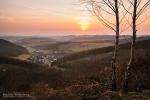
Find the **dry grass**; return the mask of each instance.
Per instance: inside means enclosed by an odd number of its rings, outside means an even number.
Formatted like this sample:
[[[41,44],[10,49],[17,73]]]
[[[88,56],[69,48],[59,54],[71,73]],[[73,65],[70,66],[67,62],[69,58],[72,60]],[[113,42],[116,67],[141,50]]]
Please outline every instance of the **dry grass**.
[[[14,57],[17,59],[26,61],[24,60],[26,60],[31,56],[27,54],[21,54],[23,55],[19,55],[18,57]]]

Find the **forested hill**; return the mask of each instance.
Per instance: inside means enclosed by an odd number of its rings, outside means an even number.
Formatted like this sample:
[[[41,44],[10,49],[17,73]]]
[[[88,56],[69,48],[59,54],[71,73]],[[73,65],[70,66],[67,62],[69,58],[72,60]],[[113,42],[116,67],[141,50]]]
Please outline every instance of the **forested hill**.
[[[3,39],[0,39],[0,55],[3,56],[15,57],[20,55],[23,54],[28,54],[28,50],[25,48],[18,45],[12,43]]]
[[[77,59],[87,57],[91,55],[101,54],[106,53],[112,52],[114,48],[113,46],[107,46],[109,47],[99,48],[98,48],[90,50],[80,52],[72,54],[72,55],[67,56],[62,59],[64,60],[60,59],[59,58],[58,62],[64,61],[62,62],[76,60]],[[150,47],[150,39],[146,39],[148,40],[140,40],[136,42],[136,48],[139,49],[149,49]],[[121,50],[126,49],[130,49],[130,44],[132,43],[123,43],[125,44],[121,44],[120,47]]]

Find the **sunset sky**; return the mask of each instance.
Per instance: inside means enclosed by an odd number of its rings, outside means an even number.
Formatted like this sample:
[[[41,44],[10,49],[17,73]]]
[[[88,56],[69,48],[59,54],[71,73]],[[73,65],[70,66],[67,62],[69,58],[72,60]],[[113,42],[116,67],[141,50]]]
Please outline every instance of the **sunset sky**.
[[[39,35],[43,36],[60,35],[83,35],[96,34],[101,35],[110,34],[114,34],[114,33],[106,28],[87,12],[85,7],[79,4],[79,0],[0,0],[0,34],[11,35]],[[150,35],[150,27],[149,29],[150,23],[150,19],[149,19],[141,25],[139,31],[140,29],[139,34]]]

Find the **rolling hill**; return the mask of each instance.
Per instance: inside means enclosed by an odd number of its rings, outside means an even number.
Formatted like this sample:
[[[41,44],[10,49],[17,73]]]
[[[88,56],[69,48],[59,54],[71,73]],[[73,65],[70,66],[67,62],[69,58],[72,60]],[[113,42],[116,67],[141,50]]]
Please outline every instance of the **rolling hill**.
[[[41,45],[55,42],[55,40],[51,38],[43,37],[26,37],[24,38],[19,40],[15,42],[15,44],[24,45],[24,46],[28,46],[31,47],[29,46],[33,47],[37,45]]]
[[[9,56],[14,57],[18,56],[22,54],[28,54],[28,50],[25,48],[18,45],[12,43],[3,39],[0,39],[0,55],[3,56]]]
[[[94,96],[98,94],[104,93],[106,90],[110,88],[111,69],[110,62],[112,55],[111,51],[113,50],[113,46],[108,46],[110,47],[99,48],[91,50],[90,50],[72,54],[74,55],[66,56],[63,61],[64,65],[63,65],[66,70],[64,72],[56,70],[56,69],[28,62],[6,57],[0,57],[0,88],[9,91],[28,91],[38,93],[37,95],[41,94],[45,96],[49,96],[49,98],[52,100],[50,96],[54,94],[55,98],[59,97],[61,94],[63,98],[74,96],[71,98],[85,97],[88,95]],[[137,84],[135,83],[144,83],[144,89],[149,89],[149,68],[150,63],[148,58],[144,58],[146,59],[140,59],[135,64],[134,69],[140,69],[138,73],[133,70],[134,76],[132,80],[135,81],[130,84],[136,86],[131,89],[135,89]],[[150,39],[146,39],[148,40],[141,40],[137,42],[136,48],[138,52],[136,52],[136,56],[138,56],[141,58],[140,55],[141,54],[150,49]],[[126,67],[126,63],[129,52],[130,43],[120,44],[120,54],[119,59],[121,63],[125,63],[124,67]],[[135,80],[135,76],[142,75],[140,73],[144,73],[144,78],[140,76],[139,80]],[[120,76],[125,74],[120,72],[121,65],[120,64],[118,70]],[[119,76],[119,81],[120,81],[118,86],[121,85],[122,80],[121,80]],[[49,94],[43,94],[47,92]],[[58,100],[60,99],[55,99]]]
[[[63,61],[64,62],[71,61],[79,59],[90,56],[92,56],[100,54],[111,53],[113,51],[114,47],[112,46],[107,46],[109,47],[99,48],[98,48],[90,50],[79,52],[73,54],[68,56],[66,56],[63,58],[58,60],[58,62],[62,62]],[[149,43],[150,45],[150,39],[149,38],[147,39],[143,38],[145,39],[141,39],[140,37],[140,40],[136,42],[136,49],[149,49],[150,47]],[[120,44],[120,48],[121,50],[125,50],[130,48],[130,43],[123,43],[125,44]]]
[[[74,77],[74,75],[79,78],[100,77],[100,81],[101,79],[104,82],[108,81],[107,79],[111,78],[111,70],[112,72],[111,64],[112,52],[114,47],[112,46],[108,46],[110,47],[99,48],[91,50],[89,50],[72,54],[73,55],[66,56],[63,58],[58,60],[54,65],[56,64],[59,67],[64,68],[68,70],[69,70],[68,74],[71,73],[70,76],[70,77]],[[137,41],[136,46],[135,58],[137,64],[139,61],[136,60],[142,59],[146,59],[146,61],[149,59],[150,55],[150,39],[146,40],[142,40],[144,39]],[[121,71],[119,70],[126,67],[129,60],[130,52],[130,43],[120,44],[120,49],[118,59],[118,66],[117,71]],[[102,75],[103,74],[106,76],[102,77]],[[144,62],[142,66],[144,67]],[[120,75],[124,75],[124,72],[123,74]],[[99,78],[97,79],[98,81],[99,79]]]
[[[5,89],[7,91],[27,91],[31,90],[31,89],[33,85],[41,82],[47,84],[51,85],[49,86],[53,86],[57,85],[56,81],[60,78],[59,82],[64,80],[61,80],[61,72],[58,71],[54,69],[50,68],[47,66],[45,66],[41,65],[20,60],[7,57],[1,57],[0,55],[0,87],[1,89]]]
[[[52,37],[57,41],[64,42],[68,41],[73,42],[82,42],[87,41],[85,42],[89,41],[87,42],[94,41],[113,41],[115,39],[115,35],[77,35],[79,36],[75,35],[69,35],[67,36],[62,36]],[[120,36],[120,39],[124,39],[132,37],[128,35],[122,36],[124,35]]]

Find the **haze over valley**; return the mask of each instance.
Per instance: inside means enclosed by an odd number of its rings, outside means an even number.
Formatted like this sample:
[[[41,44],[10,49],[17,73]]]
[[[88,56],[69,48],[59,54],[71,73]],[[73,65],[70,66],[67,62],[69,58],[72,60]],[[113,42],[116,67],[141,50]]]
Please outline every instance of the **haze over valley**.
[[[150,0],[0,0],[0,100],[149,100],[150,98],[150,19]]]

